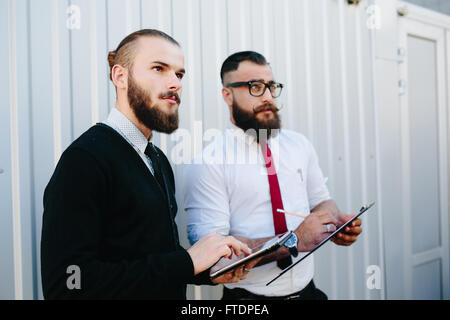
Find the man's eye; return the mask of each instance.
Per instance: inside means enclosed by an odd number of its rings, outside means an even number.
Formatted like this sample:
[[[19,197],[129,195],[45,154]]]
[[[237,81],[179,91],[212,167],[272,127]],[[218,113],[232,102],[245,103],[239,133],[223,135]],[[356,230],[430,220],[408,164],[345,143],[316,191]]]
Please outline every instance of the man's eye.
[[[163,70],[161,66],[155,66],[151,69],[157,71],[162,71]]]
[[[184,74],[182,73],[177,73],[176,76],[181,80],[183,78]]]

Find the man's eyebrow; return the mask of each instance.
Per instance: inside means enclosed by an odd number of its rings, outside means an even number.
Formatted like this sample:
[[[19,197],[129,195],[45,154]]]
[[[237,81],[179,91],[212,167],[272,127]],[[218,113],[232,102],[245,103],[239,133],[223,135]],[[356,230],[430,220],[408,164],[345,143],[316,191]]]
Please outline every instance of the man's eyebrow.
[[[263,79],[252,79],[246,82],[260,81],[265,83],[265,80]],[[270,83],[274,82],[274,80],[270,80],[266,83]]]
[[[170,65],[164,62],[160,61],[153,61],[152,64],[159,64],[166,67],[170,67]],[[177,71],[177,72],[186,73],[185,69],[183,68],[182,68]]]

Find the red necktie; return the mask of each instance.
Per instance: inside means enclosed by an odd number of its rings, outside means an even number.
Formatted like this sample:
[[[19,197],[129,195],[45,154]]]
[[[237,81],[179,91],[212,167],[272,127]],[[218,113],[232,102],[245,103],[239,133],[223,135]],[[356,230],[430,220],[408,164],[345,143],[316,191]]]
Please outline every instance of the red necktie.
[[[267,170],[270,190],[272,209],[275,232],[275,235],[279,235],[284,233],[288,231],[287,228],[285,216],[283,213],[279,213],[276,209],[284,209],[283,206],[279,184],[271,152],[269,147],[267,143],[262,143],[261,147],[265,162]],[[277,265],[282,269],[284,269],[292,264],[292,260],[290,256],[288,257],[277,261]]]

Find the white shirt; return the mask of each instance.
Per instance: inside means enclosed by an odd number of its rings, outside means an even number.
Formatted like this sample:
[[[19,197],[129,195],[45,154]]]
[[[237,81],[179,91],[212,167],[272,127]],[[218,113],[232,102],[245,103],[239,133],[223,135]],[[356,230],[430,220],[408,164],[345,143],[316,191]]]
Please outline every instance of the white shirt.
[[[202,154],[196,157],[193,164],[187,166],[185,172],[185,195],[184,203],[188,216],[187,231],[191,245],[209,232],[216,232],[250,238],[260,238],[274,236],[273,216],[267,171],[259,145],[253,136],[247,134],[241,129],[233,125],[231,129],[227,129],[203,150]],[[301,134],[289,130],[281,129],[276,137],[270,138],[268,143],[272,153],[279,182],[284,209],[306,215],[318,204],[330,198],[321,169],[319,168],[317,155],[311,143]],[[265,285],[281,272],[275,261],[252,269],[245,280],[232,284],[225,284],[229,288],[241,287],[255,294],[270,296],[284,296],[301,290],[311,281],[314,271],[313,254],[269,286]],[[285,215],[288,230],[294,230],[304,219],[295,216]],[[307,253],[301,253],[292,261],[294,262]]]
[[[135,150],[144,162],[151,172],[153,176],[154,173],[150,158],[145,154],[145,150],[149,142],[142,132],[121,112],[116,108],[112,108],[107,119],[102,123],[111,127],[119,133]]]

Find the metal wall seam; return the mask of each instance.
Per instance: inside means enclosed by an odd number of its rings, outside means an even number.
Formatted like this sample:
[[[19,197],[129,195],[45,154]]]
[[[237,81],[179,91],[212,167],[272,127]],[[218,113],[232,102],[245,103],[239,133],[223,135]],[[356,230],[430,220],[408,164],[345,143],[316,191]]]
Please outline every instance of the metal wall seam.
[[[309,21],[310,10],[309,8],[308,1],[304,0],[303,3],[303,22],[305,34],[305,66],[306,88],[306,95],[308,119],[308,137],[310,141],[314,144],[314,130],[312,100],[312,88],[311,65],[311,55],[310,57],[311,47]]]
[[[10,67],[9,71],[10,93],[10,120],[11,124],[10,128],[11,150],[11,171],[12,198],[13,232],[14,272],[14,278],[15,300],[23,300],[23,283],[22,260],[22,249],[20,197],[19,145],[18,122],[17,86],[16,51],[15,13],[14,0],[9,0],[9,29],[10,33],[9,44],[9,53]]]
[[[127,35],[133,32],[134,31],[132,27],[132,9],[131,0],[125,0],[125,16],[126,26],[126,30],[125,34]]]
[[[289,7],[286,0],[284,3],[284,13],[285,17],[284,22],[284,31],[286,47],[285,63],[286,73],[286,82],[289,84],[293,84],[292,69],[291,41],[290,20],[290,14]],[[293,110],[292,106],[294,105],[293,98],[293,90],[287,90],[287,105],[288,107],[286,111],[288,115],[288,127],[293,129],[294,123],[293,124],[294,119]]]
[[[379,257],[382,272],[386,270],[384,245],[383,226],[383,219],[381,211],[378,209],[383,207],[381,188],[381,169],[380,165],[381,161],[380,156],[380,139],[378,127],[378,111],[377,113],[378,104],[376,82],[376,49],[375,28],[371,29],[369,34],[370,40],[370,51],[372,83],[372,95],[371,95],[374,119],[373,117],[374,124],[375,150],[376,183],[376,211],[378,219],[378,223]],[[382,280],[381,299],[386,300],[386,276],[382,273]],[[369,5],[374,5],[374,0],[369,0]]]
[[[196,80],[195,76],[196,72],[194,45],[193,32],[193,17],[192,6],[190,2],[186,7],[187,11],[186,14],[187,24],[187,40],[188,52],[187,69],[192,71],[188,73],[189,91],[188,89],[189,99],[188,97],[189,105],[189,126],[193,131],[195,127],[196,116],[195,112],[196,100],[195,86]],[[195,150],[195,139],[191,139],[191,150]]]
[[[239,1],[239,7],[240,5],[239,12],[240,22],[241,26],[245,26],[247,20],[245,15],[244,4],[246,2],[242,1]],[[246,35],[247,33],[245,32],[243,32],[239,35],[241,35],[241,48],[245,48],[248,44]],[[251,37],[250,38],[251,40]]]
[[[52,3],[52,69],[52,75],[53,115],[53,135],[54,165],[56,168],[56,165],[62,152],[61,123],[61,99],[60,95],[61,91],[60,82],[60,71],[59,48],[60,44],[59,41],[58,6],[58,0],[53,0]]]
[[[347,43],[346,36],[346,32],[344,20],[344,0],[340,0],[338,3],[339,17],[339,25],[340,41],[341,77],[342,104],[344,137],[344,155],[345,179],[346,201],[346,211],[350,208],[352,203],[351,190],[350,186],[351,180],[350,171],[351,173],[350,162],[350,149],[349,125],[348,121],[349,119],[347,89],[348,91],[347,78],[346,47]],[[348,267],[349,291],[350,299],[354,299],[354,287],[355,285],[353,276],[354,272],[353,252],[351,248],[348,252]]]
[[[220,28],[217,22],[214,26],[215,38],[216,58],[217,74],[219,74],[220,68],[222,61],[220,53],[224,51],[221,44],[222,42],[226,41],[227,37],[225,39],[221,39],[220,35]],[[224,108],[222,108],[222,97],[220,93],[220,90],[222,86],[221,81],[219,76],[215,76],[217,88],[216,97],[217,105],[216,107],[218,111],[217,119],[219,124],[225,123]],[[220,21],[220,12],[218,4],[214,1],[214,16],[216,21]],[[203,125],[203,129],[205,130],[206,125]]]
[[[357,71],[357,83],[358,91],[357,89],[360,132],[361,136],[360,141],[360,156],[361,170],[362,202],[368,202],[368,191],[367,193],[368,186],[366,160],[367,159],[366,140],[366,117],[364,105],[364,94],[363,81],[362,66],[361,29],[363,26],[361,25],[360,12],[358,11],[355,16],[356,48],[356,55],[357,59],[356,63]],[[364,229],[363,237],[363,254],[364,266],[369,266],[369,251],[371,247],[369,243],[370,226]],[[365,286],[365,298],[369,300],[369,292],[367,286]]]
[[[93,125],[99,121],[99,108],[98,79],[97,46],[97,39],[96,16],[96,5],[97,5],[95,1],[90,1],[90,29],[91,67],[90,73],[91,77],[91,122]]]
[[[262,23],[263,29],[263,47],[264,53],[263,53],[267,60],[270,61],[272,60],[272,50],[270,50],[270,47],[268,42],[272,40],[267,36],[271,33],[269,29],[269,27],[268,6],[273,2],[268,2],[267,0],[263,0],[263,2],[262,3],[258,1],[262,7],[262,20],[266,23]]]
[[[326,109],[327,137],[328,167],[328,177],[330,182],[334,187],[334,167],[331,160],[334,158],[334,154],[332,128],[333,124],[332,120],[331,99],[331,91],[330,68],[329,46],[328,23],[328,6],[326,2],[327,0],[322,0],[323,37],[324,59],[324,81]],[[337,296],[337,268],[331,268],[332,290],[331,297],[336,298]],[[332,265],[336,265],[336,246],[331,246],[331,261]]]

